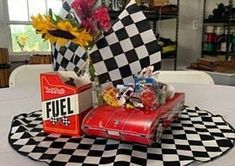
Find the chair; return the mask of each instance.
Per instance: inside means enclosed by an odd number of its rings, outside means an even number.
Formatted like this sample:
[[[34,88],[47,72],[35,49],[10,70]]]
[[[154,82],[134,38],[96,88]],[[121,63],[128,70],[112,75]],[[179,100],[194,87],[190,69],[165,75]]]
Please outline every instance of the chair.
[[[53,71],[53,69],[52,64],[42,64],[38,65],[23,65],[19,67],[18,67],[14,70],[12,72],[9,79],[9,86],[10,88],[21,87],[35,87],[40,88],[40,73]]]
[[[194,71],[188,70],[190,71],[185,70],[187,71],[159,71],[159,73],[157,77],[158,81],[168,83],[189,83],[206,84],[215,84],[213,79],[210,75],[205,72],[201,71]]]

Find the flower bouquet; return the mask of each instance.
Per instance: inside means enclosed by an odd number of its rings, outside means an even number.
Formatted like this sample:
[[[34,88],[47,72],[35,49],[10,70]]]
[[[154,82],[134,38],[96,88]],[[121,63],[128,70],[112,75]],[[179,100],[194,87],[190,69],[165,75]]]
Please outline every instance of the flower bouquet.
[[[108,9],[104,6],[96,6],[97,0],[73,0],[70,5],[71,9],[65,18],[55,14],[50,9],[49,14],[44,15],[38,14],[38,16],[32,16],[32,26],[36,29],[36,33],[40,34],[44,40],[48,40],[52,44],[57,44],[61,47],[69,44],[72,45],[77,45],[81,47],[85,51],[91,49],[95,42],[103,32],[107,32],[111,27],[111,21],[108,13]],[[84,70],[84,63],[82,68],[82,65],[78,67],[79,71]],[[87,55],[85,59],[89,59]]]

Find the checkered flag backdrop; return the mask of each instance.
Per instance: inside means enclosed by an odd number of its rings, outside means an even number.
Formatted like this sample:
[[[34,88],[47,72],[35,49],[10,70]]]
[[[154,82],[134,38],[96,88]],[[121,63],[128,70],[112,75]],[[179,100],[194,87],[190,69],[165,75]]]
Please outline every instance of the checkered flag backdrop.
[[[113,24],[112,29],[108,33],[104,33],[102,37],[97,41],[95,45],[90,52],[90,57],[93,64],[100,83],[104,83],[110,80],[114,85],[133,82],[133,75],[138,73],[146,66],[153,65],[155,70],[159,69],[161,60],[160,48],[158,44],[155,36],[148,21],[143,13],[136,4],[134,0],[132,0],[121,13],[118,18]]]
[[[86,61],[86,53],[84,49],[83,49],[78,45],[71,42],[70,41],[67,45],[63,46],[57,45],[59,44],[54,44],[52,47],[53,63],[54,69],[55,71],[59,70],[72,71],[78,72],[84,65]],[[63,5],[59,15],[61,16],[59,17],[65,18],[67,17],[69,12],[73,10],[70,6],[73,0],[64,0],[63,3]]]

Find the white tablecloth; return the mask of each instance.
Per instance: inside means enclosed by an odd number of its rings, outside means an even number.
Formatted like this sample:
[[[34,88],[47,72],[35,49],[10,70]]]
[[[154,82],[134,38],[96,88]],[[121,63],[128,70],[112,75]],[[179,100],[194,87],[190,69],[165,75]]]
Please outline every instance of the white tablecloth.
[[[0,165],[3,166],[31,166],[48,165],[40,162],[33,161],[27,157],[21,155],[11,148],[8,142],[8,135],[13,117],[16,115],[23,113],[28,113],[40,109],[40,93],[35,89],[30,88],[26,89],[16,89],[5,88],[0,90],[0,130]],[[186,96],[186,105],[199,107],[200,109],[204,109],[209,111],[214,114],[219,114],[223,116],[225,120],[235,127],[235,87],[228,86],[210,85],[188,84],[174,84],[175,88],[179,91],[185,92]],[[211,166],[219,165],[228,166],[235,166],[235,148],[234,148],[223,156],[213,161],[204,164],[202,165]]]

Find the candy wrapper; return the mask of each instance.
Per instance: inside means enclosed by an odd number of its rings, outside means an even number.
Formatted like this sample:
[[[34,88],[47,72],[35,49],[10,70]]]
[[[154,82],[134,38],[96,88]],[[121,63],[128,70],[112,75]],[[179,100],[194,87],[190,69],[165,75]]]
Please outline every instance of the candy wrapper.
[[[143,69],[140,73],[140,74],[135,76],[135,80],[134,82],[127,85],[118,85],[115,87],[111,85],[105,86],[101,88],[101,97],[105,103],[113,107],[120,107],[120,106],[128,108],[141,108],[151,110],[156,110],[159,106],[163,104],[174,96],[174,87],[171,85],[158,82],[154,76],[158,73],[154,72],[153,71],[153,66],[149,66],[149,67]]]

